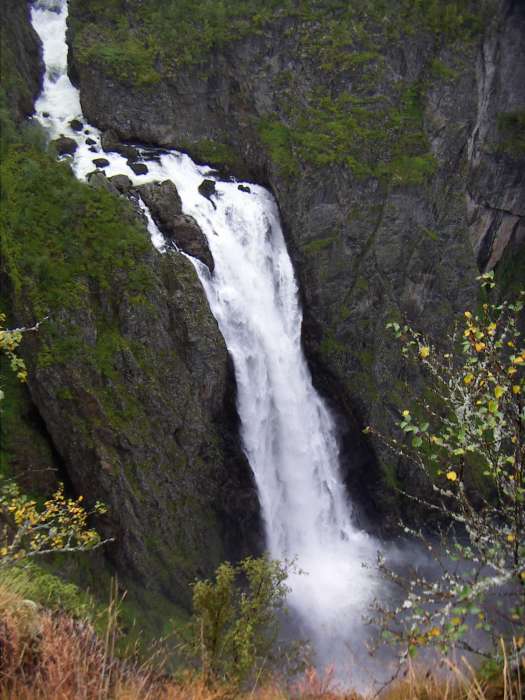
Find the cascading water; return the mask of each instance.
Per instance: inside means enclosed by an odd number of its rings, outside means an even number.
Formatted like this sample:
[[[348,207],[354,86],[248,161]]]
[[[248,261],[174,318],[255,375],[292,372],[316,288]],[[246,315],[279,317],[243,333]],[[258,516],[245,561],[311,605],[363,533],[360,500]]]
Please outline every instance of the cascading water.
[[[136,176],[119,154],[102,152],[98,130],[88,125],[81,134],[70,127],[72,118],[83,119],[78,92],[67,77],[67,48],[65,38],[67,3],[63,0],[40,0],[33,8],[33,25],[43,41],[46,72],[43,92],[36,105],[37,117],[54,138],[61,134],[74,138],[78,146],[71,165],[80,179],[94,169],[93,158],[102,155],[110,162],[105,171],[108,176],[124,172],[136,184],[171,179],[179,191],[185,212],[197,220],[207,238],[216,265],[212,276],[199,261],[193,261],[234,362],[238,391],[238,404],[244,448],[255,476],[265,523],[268,549],[272,557],[293,560],[305,574],[292,574],[289,604],[297,612],[304,630],[325,662],[348,655],[343,642],[360,637],[361,617],[374,591],[374,579],[361,563],[373,560],[377,544],[352,524],[349,506],[339,472],[338,450],[333,421],[322,399],[316,394],[301,348],[301,316],[295,278],[281,230],[277,208],[271,194],[262,187],[250,185],[250,191],[240,191],[236,183],[217,182],[214,205],[198,193],[198,186],[210,168],[196,166],[188,156],[172,151],[150,161],[144,151],[149,171],[146,176]],[[153,243],[162,250],[162,238],[149,217]]]

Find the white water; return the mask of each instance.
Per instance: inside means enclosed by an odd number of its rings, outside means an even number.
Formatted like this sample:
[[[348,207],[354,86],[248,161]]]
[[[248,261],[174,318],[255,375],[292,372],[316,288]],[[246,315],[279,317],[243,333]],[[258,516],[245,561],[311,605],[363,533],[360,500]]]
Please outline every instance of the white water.
[[[273,558],[294,560],[305,575],[291,575],[290,606],[297,612],[304,632],[311,638],[323,663],[349,657],[343,643],[364,640],[361,618],[374,594],[374,578],[360,563],[374,560],[377,544],[352,524],[350,507],[340,475],[338,449],[332,417],[314,388],[301,348],[301,316],[295,278],[281,230],[276,204],[268,190],[251,184],[251,193],[240,191],[236,183],[217,182],[216,208],[198,193],[198,187],[209,168],[196,166],[188,156],[173,151],[155,160],[146,160],[150,172],[144,176],[135,176],[121,155],[101,152],[99,130],[87,125],[83,134],[69,128],[71,118],[83,120],[78,92],[68,80],[65,35],[67,4],[61,0],[41,0],[33,10],[33,23],[43,42],[46,74],[43,92],[36,105],[37,117],[54,138],[61,134],[74,138],[79,146],[71,165],[80,179],[95,169],[91,159],[103,156],[111,162],[105,169],[107,176],[124,173],[136,184],[171,179],[178,188],[185,212],[196,218],[206,236],[216,264],[213,276],[202,263],[194,262],[213,311],[234,361],[243,445],[256,479],[266,530],[268,550]],[[153,243],[162,251],[162,236],[148,214]],[[91,152],[85,142],[86,136],[95,140],[98,153]]]

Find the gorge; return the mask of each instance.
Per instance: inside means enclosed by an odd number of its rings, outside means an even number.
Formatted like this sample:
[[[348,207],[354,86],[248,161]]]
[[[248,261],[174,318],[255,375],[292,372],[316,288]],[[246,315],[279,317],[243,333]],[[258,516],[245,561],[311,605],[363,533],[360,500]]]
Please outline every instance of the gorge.
[[[524,11],[520,2],[479,3],[471,12],[448,20],[431,17],[416,3],[399,2],[399,12],[381,2],[265,4],[259,11],[247,2],[248,26],[232,9],[232,35],[192,35],[177,13],[164,17],[156,2],[70,2],[66,44],[67,3],[41,0],[32,5],[33,24],[42,43],[45,71],[39,100],[39,47],[29,23],[29,5],[8,1],[5,15],[24,31],[2,40],[13,49],[19,77],[8,89],[20,96],[18,119],[33,112],[57,146],[74,151],[62,158],[89,187],[60,183],[78,214],[55,214],[63,194],[52,195],[37,216],[51,219],[30,251],[30,230],[22,216],[9,215],[9,262],[3,269],[13,321],[22,326],[49,314],[49,324],[23,349],[30,372],[29,393],[21,401],[25,435],[7,445],[10,466],[59,467],[74,491],[109,503],[99,529],[116,540],[92,570],[114,569],[159,626],[168,615],[183,616],[189,607],[189,583],[227,558],[235,560],[268,547],[273,557],[294,559],[309,575],[292,577],[291,605],[307,620],[306,636],[341,645],[348,629],[362,642],[357,620],[375,593],[373,576],[359,564],[374,561],[378,536],[395,537],[400,513],[417,524],[422,515],[397,492],[419,476],[361,429],[370,422],[391,436],[405,404],[408,389],[425,392],[421,375],[407,373],[393,341],[384,330],[387,319],[407,319],[436,338],[446,333],[455,315],[476,303],[478,272],[495,268],[505,293],[524,286],[524,159],[520,126],[525,102]],[[56,167],[20,152],[7,166],[6,200],[32,212],[42,174]],[[50,271],[48,255],[65,266],[61,280]],[[168,235],[164,226],[169,216],[178,223]],[[176,33],[164,38],[161,23]]]

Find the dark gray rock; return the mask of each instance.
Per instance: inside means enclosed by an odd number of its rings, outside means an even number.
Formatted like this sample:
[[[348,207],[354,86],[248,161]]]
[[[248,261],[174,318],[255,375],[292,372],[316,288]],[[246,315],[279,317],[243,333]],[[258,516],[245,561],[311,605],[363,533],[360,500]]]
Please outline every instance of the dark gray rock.
[[[238,187],[239,190],[246,193],[251,193],[251,191],[250,187],[246,185],[240,184]]]
[[[30,19],[30,4],[19,0],[2,0],[0,7],[0,22],[2,61],[2,66],[8,66],[9,75],[2,75],[2,81],[6,91],[8,108],[17,122],[34,113],[34,104],[41,90],[44,69],[40,39],[32,27]]]
[[[73,155],[76,151],[78,147],[77,143],[74,139],[61,135],[60,137],[51,142],[59,156],[66,155]]]
[[[91,138],[87,138],[85,141],[88,146],[92,146],[96,145],[96,141],[95,140]]]
[[[116,152],[122,155],[132,162],[136,161],[140,157],[137,149],[130,145],[121,143],[117,135],[113,130],[110,129],[103,132],[101,136],[101,145],[104,151],[109,152]]]
[[[106,167],[110,165],[109,160],[105,159],[107,158],[97,158],[93,159],[93,163],[97,168],[101,168],[101,169]]]
[[[123,174],[119,174],[113,176],[108,179],[116,188],[120,193],[128,193],[132,186],[132,183],[129,177]]]
[[[71,129],[77,132],[81,132],[84,128],[84,127],[83,123],[79,120],[78,119],[74,119],[70,121],[69,125]]]
[[[144,202],[148,207],[155,222],[166,238],[176,244],[179,249],[196,258],[208,266],[211,273],[214,268],[214,262],[204,234],[193,217],[182,214],[182,203],[174,182],[168,180],[161,183],[152,183],[140,186],[137,190]]]
[[[211,202],[214,208],[216,208],[216,205],[213,201],[212,197],[216,195],[216,184],[214,180],[206,179],[199,185],[198,190],[200,194]]]
[[[89,185],[97,189],[103,189],[111,193],[111,194],[118,195],[119,191],[115,185],[109,180],[103,172],[99,170],[95,170],[87,175],[87,181]]]
[[[127,163],[130,168],[135,174],[139,176],[144,175],[148,173],[148,168],[146,164],[142,163],[133,162],[129,160],[128,159]]]

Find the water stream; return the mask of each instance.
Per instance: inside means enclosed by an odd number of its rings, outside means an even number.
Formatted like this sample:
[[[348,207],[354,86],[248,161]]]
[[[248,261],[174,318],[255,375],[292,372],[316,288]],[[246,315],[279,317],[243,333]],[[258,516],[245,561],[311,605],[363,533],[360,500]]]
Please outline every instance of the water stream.
[[[366,637],[360,619],[375,592],[375,579],[361,563],[373,561],[378,543],[353,526],[351,509],[340,474],[338,448],[333,418],[315,389],[301,347],[302,318],[294,273],[283,238],[277,207],[272,195],[261,186],[250,185],[250,192],[238,190],[238,183],[216,181],[215,207],[197,191],[209,168],[195,165],[187,155],[172,151],[151,160],[145,150],[143,154],[149,172],[137,177],[120,154],[102,152],[99,131],[84,122],[78,92],[67,77],[67,48],[65,38],[67,3],[60,0],[39,0],[32,10],[33,25],[43,41],[46,72],[43,91],[36,105],[36,117],[54,138],[62,134],[75,139],[79,146],[71,162],[76,176],[83,180],[94,169],[93,158],[107,157],[106,175],[125,174],[136,184],[169,179],[174,182],[182,199],[184,212],[196,218],[206,236],[216,264],[212,276],[201,262],[194,263],[235,365],[242,442],[256,480],[266,532],[268,550],[273,558],[293,560],[305,574],[291,574],[289,605],[297,613],[301,630],[311,639],[322,663],[349,656],[345,643],[361,641]],[[153,244],[163,251],[163,239],[149,217]],[[81,133],[72,129],[69,122],[76,117],[85,124]]]

